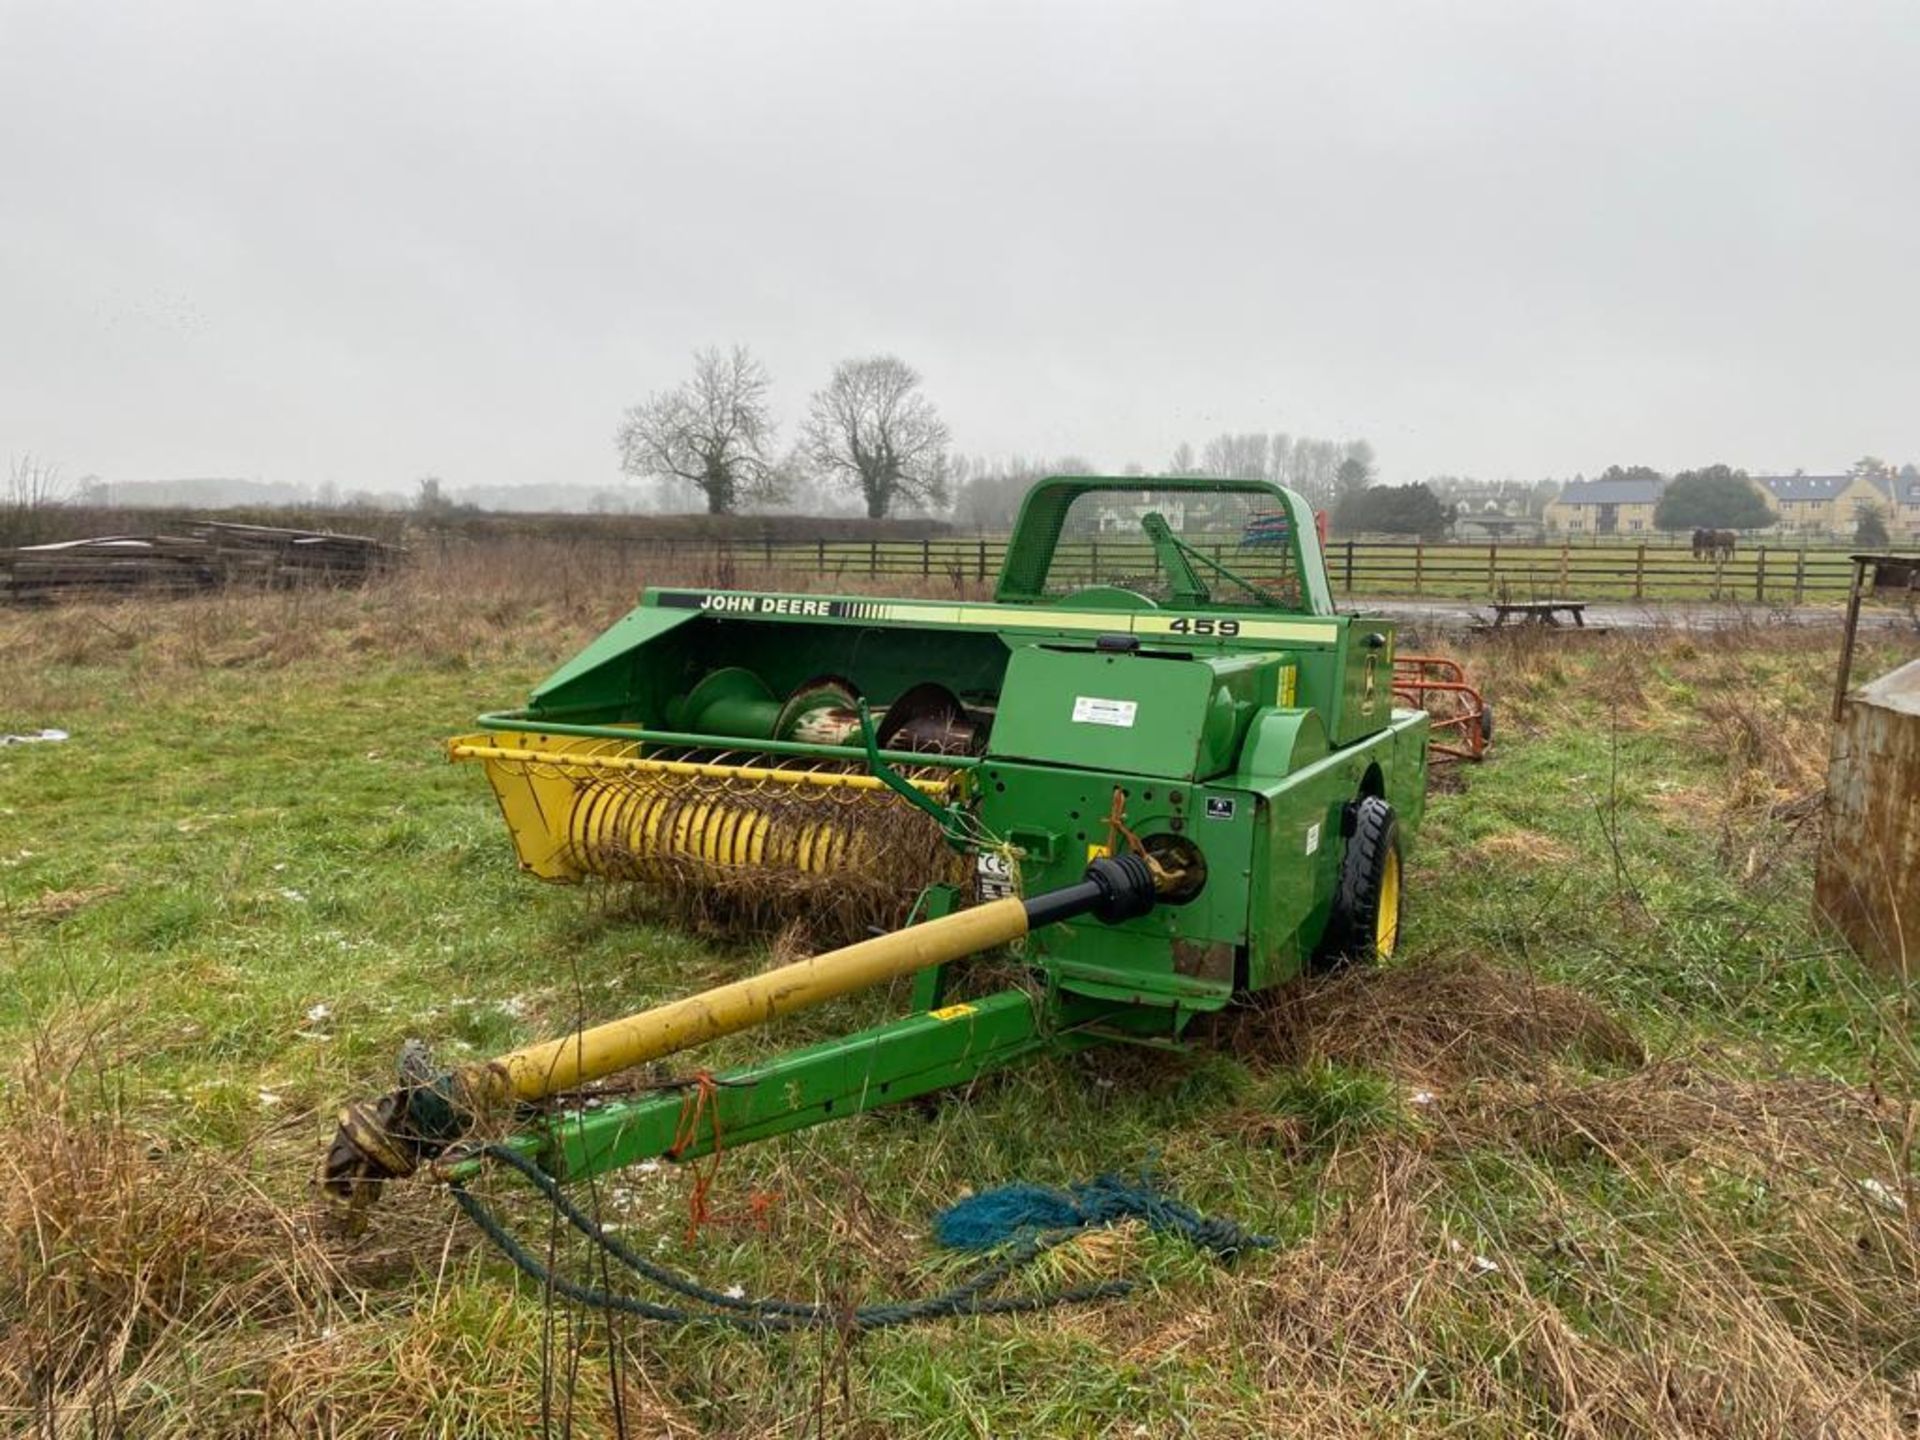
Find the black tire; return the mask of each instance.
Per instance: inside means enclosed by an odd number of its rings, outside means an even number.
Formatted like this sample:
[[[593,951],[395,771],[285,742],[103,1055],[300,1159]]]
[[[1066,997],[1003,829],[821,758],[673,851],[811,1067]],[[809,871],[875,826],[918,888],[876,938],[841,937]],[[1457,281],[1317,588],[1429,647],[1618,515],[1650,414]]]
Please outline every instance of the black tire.
[[[1403,868],[1399,823],[1389,803],[1377,797],[1364,796],[1350,807],[1351,827],[1342,858],[1339,879],[1328,924],[1317,959],[1321,969],[1330,970],[1357,963],[1371,964],[1391,955],[1396,943],[1403,905]]]
[[[1483,701],[1479,719],[1479,726],[1483,747],[1492,743],[1494,736],[1494,709],[1490,702]]]

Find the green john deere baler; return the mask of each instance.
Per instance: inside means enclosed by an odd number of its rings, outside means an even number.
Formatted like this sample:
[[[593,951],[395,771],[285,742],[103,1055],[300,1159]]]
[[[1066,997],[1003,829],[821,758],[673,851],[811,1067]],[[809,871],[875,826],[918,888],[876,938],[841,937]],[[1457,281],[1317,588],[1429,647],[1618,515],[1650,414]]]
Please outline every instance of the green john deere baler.
[[[1427,775],[1428,715],[1394,708],[1392,623],[1334,612],[1313,515],[1295,493],[1259,481],[1062,477],[1039,483],[1025,502],[991,603],[659,588],[538,688],[524,709],[487,715],[449,753],[485,767],[524,870],[549,881],[627,880],[723,919],[791,917],[861,934],[881,915],[897,928],[698,995],[483,1063],[445,1071],[413,1059],[392,1093],[346,1109],[322,1176],[329,1192],[358,1209],[383,1182],[428,1164],[444,1179],[472,1173],[476,1117],[507,1115],[516,1152],[561,1181],[658,1155],[693,1158],[723,1132],[729,1146],[919,1095],[1039,1054],[1118,1042],[1177,1048],[1195,1018],[1314,967],[1391,952],[1400,926],[1403,844],[1422,816]],[[568,1103],[585,1084],[902,974],[915,976],[911,1014],[883,1025],[710,1079],[710,1131],[688,1137],[679,1092]],[[967,957],[1013,944],[1028,982],[956,999]]]

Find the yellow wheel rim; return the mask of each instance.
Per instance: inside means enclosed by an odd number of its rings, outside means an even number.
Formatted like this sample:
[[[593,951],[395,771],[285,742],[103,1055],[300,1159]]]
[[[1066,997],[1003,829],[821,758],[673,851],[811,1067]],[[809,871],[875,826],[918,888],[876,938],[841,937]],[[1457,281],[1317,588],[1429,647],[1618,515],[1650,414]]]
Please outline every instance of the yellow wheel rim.
[[[1380,957],[1389,957],[1393,954],[1397,938],[1400,907],[1400,859],[1396,850],[1388,848],[1382,873],[1376,919],[1375,950]]]

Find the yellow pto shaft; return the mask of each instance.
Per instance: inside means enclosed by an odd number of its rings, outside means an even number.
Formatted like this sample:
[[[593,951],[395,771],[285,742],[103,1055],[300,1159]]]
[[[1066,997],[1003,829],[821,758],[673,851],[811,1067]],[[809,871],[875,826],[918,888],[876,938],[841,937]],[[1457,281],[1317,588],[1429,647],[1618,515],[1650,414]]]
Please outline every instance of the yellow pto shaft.
[[[358,1215],[387,1179],[405,1176],[461,1139],[481,1112],[558,1097],[590,1082],[812,1006],[1020,939],[1035,928],[1091,914],[1111,924],[1151,911],[1164,877],[1137,855],[1095,859],[1081,882],[1022,899],[996,900],[799,961],[625,1018],[439,1074],[402,1057],[403,1085],[376,1101],[345,1106],[319,1178],[323,1189]]]
[[[562,1038],[530,1046],[459,1072],[462,1092],[472,1102],[507,1100],[535,1101],[796,1011],[1021,938],[1029,929],[1026,908],[1019,899],[1002,899],[802,960]]]

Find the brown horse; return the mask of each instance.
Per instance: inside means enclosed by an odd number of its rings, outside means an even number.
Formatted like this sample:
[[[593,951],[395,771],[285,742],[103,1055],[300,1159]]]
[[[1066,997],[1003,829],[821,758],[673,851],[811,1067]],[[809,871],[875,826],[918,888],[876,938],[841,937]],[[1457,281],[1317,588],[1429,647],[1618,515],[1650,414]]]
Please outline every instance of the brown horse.
[[[1738,535],[1732,530],[1697,528],[1692,533],[1692,553],[1694,559],[1730,559],[1734,556]]]

